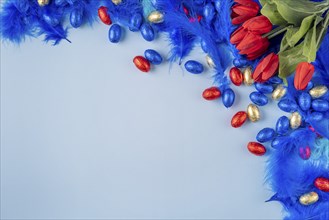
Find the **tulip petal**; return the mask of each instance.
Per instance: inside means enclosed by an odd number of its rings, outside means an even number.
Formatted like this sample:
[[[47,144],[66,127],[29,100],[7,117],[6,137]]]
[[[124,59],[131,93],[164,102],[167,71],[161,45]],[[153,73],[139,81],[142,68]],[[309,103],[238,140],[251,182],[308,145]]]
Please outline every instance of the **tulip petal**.
[[[294,79],[294,85],[297,90],[303,90],[305,89],[312,78],[314,73],[314,66],[311,64],[307,62],[302,62],[297,65],[296,72]]]

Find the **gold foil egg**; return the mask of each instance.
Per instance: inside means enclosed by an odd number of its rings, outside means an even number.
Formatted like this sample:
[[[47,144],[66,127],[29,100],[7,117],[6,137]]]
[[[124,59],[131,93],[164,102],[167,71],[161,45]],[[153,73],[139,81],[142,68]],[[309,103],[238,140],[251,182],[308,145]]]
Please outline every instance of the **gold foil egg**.
[[[319,98],[325,94],[328,90],[329,89],[325,86],[317,86],[313,88],[309,91],[309,95],[310,94],[312,98]]]
[[[118,5],[123,1],[121,0],[112,0],[112,3],[116,5]]]
[[[286,88],[281,85],[279,85],[279,87],[278,85],[272,93],[272,99],[274,100],[278,100],[283,97],[286,93],[287,92]]]
[[[250,86],[254,83],[254,81],[252,77],[252,71],[251,67],[247,67],[244,71],[243,73],[244,83],[245,85]]]
[[[206,55],[206,61],[208,65],[210,68],[214,68],[215,66],[213,59],[208,55]]]
[[[319,195],[315,192],[309,192],[311,193],[307,193],[303,195],[299,198],[299,202],[303,205],[310,205],[316,203],[319,199]]]
[[[43,7],[44,6],[48,5],[50,2],[50,0],[37,0],[39,6]]]
[[[161,12],[157,11],[155,11],[151,12],[148,16],[148,21],[152,23],[162,23],[164,20],[164,16]]]
[[[300,126],[302,122],[302,118],[300,114],[298,112],[294,112],[291,114],[290,121],[290,126],[292,129],[296,129]]]
[[[260,118],[260,112],[257,106],[253,104],[249,104],[247,108],[247,114],[250,121],[255,122],[259,120]]]

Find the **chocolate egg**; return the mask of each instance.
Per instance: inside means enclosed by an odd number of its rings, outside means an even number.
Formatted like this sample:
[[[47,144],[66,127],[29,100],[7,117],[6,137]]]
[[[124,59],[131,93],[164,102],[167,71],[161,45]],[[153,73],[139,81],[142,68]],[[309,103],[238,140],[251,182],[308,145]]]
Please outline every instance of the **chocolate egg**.
[[[37,0],[39,6],[43,7],[44,6],[48,5],[50,2],[50,0]]]
[[[122,33],[122,29],[121,29],[120,25],[116,24],[114,24],[110,27],[108,37],[109,37],[109,41],[113,43],[118,43],[120,41]]]
[[[245,122],[246,121],[248,116],[247,117],[247,113],[243,111],[240,111],[236,113],[232,118],[231,122],[231,126],[235,128],[241,127]]]
[[[153,28],[152,27],[152,26],[147,23],[143,23],[140,28],[140,31],[143,38],[147,41],[153,41],[155,38],[155,33]]]
[[[70,22],[72,26],[72,27],[77,28],[78,28],[82,25],[83,19],[83,11],[78,9],[73,9],[75,10],[71,11],[70,16]]]
[[[265,128],[263,129],[257,134],[256,139],[258,142],[263,143],[269,141],[273,139],[275,135],[275,133],[274,129],[270,128]]]
[[[266,82],[264,83],[255,83],[255,86],[256,90],[264,94],[272,93],[274,89],[272,85]]]
[[[314,182],[315,187],[322,191],[327,192],[329,192],[329,179],[327,178],[322,177],[318,177]]]
[[[134,63],[137,68],[143,72],[149,72],[150,70],[150,65],[149,61],[145,58],[141,56],[136,56],[133,60]]]
[[[299,202],[303,205],[310,205],[316,203],[319,199],[319,195],[315,192],[312,192],[304,194],[299,198]]]
[[[123,1],[121,0],[112,0],[112,3],[116,5],[118,5]]]
[[[264,155],[266,152],[266,148],[261,144],[257,142],[249,142],[247,146],[248,150],[255,155],[260,156]]]
[[[234,85],[239,86],[242,84],[243,80],[243,75],[241,71],[236,67],[234,67],[230,69],[229,76],[231,80]]]
[[[130,19],[129,24],[129,30],[134,32],[139,30],[143,21],[143,18],[141,14],[139,13],[135,13],[135,15],[134,13]]]
[[[286,88],[281,85],[278,85],[272,93],[272,99],[274,100],[278,100],[282,98],[286,93],[287,92]]]
[[[252,71],[251,67],[247,67],[244,71],[243,73],[244,83],[245,85],[250,86],[254,83],[254,81],[252,77]]]
[[[98,15],[100,19],[103,23],[107,25],[111,25],[112,23],[112,22],[108,13],[108,8],[104,6],[100,6],[102,7],[99,7],[98,11]]]
[[[308,111],[310,109],[311,105],[311,98],[310,94],[306,93],[307,92],[303,92],[299,95],[298,100],[298,104],[300,108],[304,111]]]
[[[160,54],[156,51],[152,49],[147,49],[146,51],[145,49],[144,55],[147,60],[152,64],[157,65],[161,64],[163,60]]]
[[[266,96],[263,94],[259,92],[252,92],[249,96],[250,100],[255,104],[259,106],[263,106],[267,104],[268,102],[268,100],[267,96]]]
[[[259,120],[260,118],[260,112],[257,106],[253,104],[249,104],[247,108],[247,114],[250,121],[255,122]]]
[[[319,98],[326,94],[328,90],[329,89],[325,86],[317,86],[313,88],[309,91],[309,93],[311,96],[311,97],[315,99],[315,98]]]
[[[278,106],[282,111],[287,112],[292,112],[296,111],[298,107],[295,101],[294,101],[290,99],[285,98],[285,99],[280,100],[278,104]]]
[[[225,89],[222,95],[222,102],[226,108],[228,108],[232,106],[235,100],[235,94],[233,90],[229,88],[227,89]]]
[[[313,110],[320,112],[325,112],[329,110],[329,102],[325,100],[317,99],[313,101],[312,102],[312,106]]]
[[[206,61],[208,65],[210,68],[214,68],[215,66],[215,64],[212,58],[208,55],[206,55]]]
[[[204,70],[204,68],[202,64],[194,60],[190,60],[186,62],[185,65],[184,64],[186,70],[191,73],[195,74],[199,74],[203,72]]]
[[[154,11],[150,13],[147,18],[150,23],[158,24],[163,22],[164,21],[164,17],[163,13],[162,13],[158,11]]]
[[[296,128],[300,127],[301,123],[302,123],[302,119],[301,115],[297,112],[293,112],[291,115],[290,120],[290,127],[293,129],[298,129]]]
[[[213,100],[218,99],[221,95],[221,93],[218,87],[209,87],[211,88],[207,88],[206,91],[205,89],[202,95],[204,99],[209,100]]]
[[[276,126],[276,132],[281,135],[282,135],[286,134],[289,130],[289,127],[290,123],[289,118],[285,116],[281,116],[277,121]]]

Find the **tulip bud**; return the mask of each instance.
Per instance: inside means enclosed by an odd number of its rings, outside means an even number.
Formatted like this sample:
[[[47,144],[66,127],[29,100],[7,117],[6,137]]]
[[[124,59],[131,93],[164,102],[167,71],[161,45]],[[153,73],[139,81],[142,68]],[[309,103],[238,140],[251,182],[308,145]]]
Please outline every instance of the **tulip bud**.
[[[233,6],[232,9],[232,15],[231,13],[232,23],[233,25],[237,25],[242,23],[253,17],[254,17],[258,14],[259,10],[259,6],[256,2],[250,1],[247,2],[245,1],[247,3],[243,4],[238,4]]]
[[[261,15],[262,16],[257,16],[248,20],[249,21],[244,22],[242,26],[243,28],[248,30],[248,31],[253,33],[256,34],[264,34],[270,32],[272,29],[272,25],[269,19],[265,16]]]
[[[279,64],[279,57],[275,53],[271,53],[261,60],[257,66],[253,74],[253,77],[254,81],[259,82],[265,82],[275,74],[278,68]]]
[[[241,26],[232,33],[230,38],[230,42],[233,44],[237,44],[241,42],[248,32],[249,31]]]
[[[243,54],[245,54],[249,60],[253,60],[255,59],[264,53],[267,49],[269,45],[269,42],[267,38],[263,38],[261,35],[257,35],[249,32],[237,46],[237,48],[240,52],[238,53]]]
[[[311,64],[307,62],[302,62],[297,65],[296,72],[294,79],[294,87],[298,90],[304,90],[307,86],[310,81],[311,80],[314,73],[314,66]]]

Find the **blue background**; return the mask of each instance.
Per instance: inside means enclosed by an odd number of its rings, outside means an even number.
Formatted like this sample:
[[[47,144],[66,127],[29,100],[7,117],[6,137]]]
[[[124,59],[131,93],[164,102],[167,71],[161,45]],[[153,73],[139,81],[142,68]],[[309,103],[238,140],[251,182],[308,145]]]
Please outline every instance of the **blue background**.
[[[80,30],[71,30],[70,39],[73,43],[62,42],[57,48],[44,43],[39,39],[27,40],[21,47],[6,43],[1,43],[1,218],[6,219],[101,219],[281,219],[281,206],[276,203],[264,203],[271,195],[269,187],[264,185],[266,157],[257,157],[249,153],[246,148],[247,143],[252,140],[260,129],[266,126],[274,127],[276,118],[282,114],[273,102],[262,109],[262,120],[258,123],[248,123],[240,129],[232,129],[230,121],[235,112],[246,109],[252,87],[233,88],[238,95],[234,108],[226,110],[219,101],[207,102],[201,96],[203,90],[213,83],[211,70],[199,75],[188,74],[177,63],[171,66],[167,63],[155,67],[147,74],[138,71],[132,62],[134,56],[143,54],[145,49],[154,48],[166,57],[169,50],[168,43],[164,37],[151,43],[143,41],[138,33],[127,33],[120,45],[110,44],[107,39],[107,25],[97,25],[93,28],[87,27]],[[204,54],[197,48],[191,57],[205,63]]]

